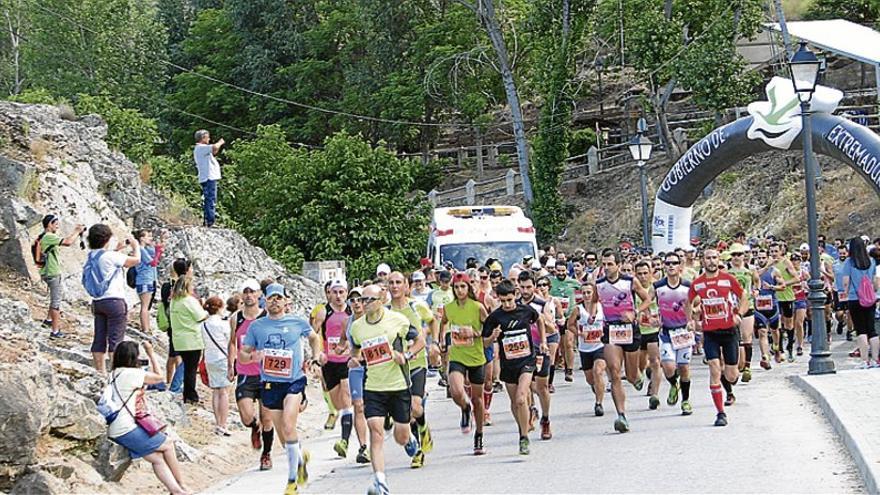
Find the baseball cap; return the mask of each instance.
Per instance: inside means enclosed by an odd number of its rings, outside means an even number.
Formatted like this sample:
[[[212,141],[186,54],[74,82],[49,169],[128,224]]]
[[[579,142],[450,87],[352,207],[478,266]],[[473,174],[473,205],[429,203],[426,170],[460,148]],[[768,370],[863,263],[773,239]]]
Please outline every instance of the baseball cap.
[[[556,260],[553,258],[548,258],[548,259],[545,266],[547,267],[545,268],[554,268],[556,265]]]
[[[333,279],[330,284],[329,289],[342,288],[346,290],[348,289],[347,282],[341,279]]]
[[[459,272],[454,275],[453,279],[453,283],[458,283],[462,282],[466,283],[470,283],[471,279],[469,275],[468,274],[463,272]]]
[[[281,284],[273,283],[266,287],[265,296],[267,299],[273,296],[285,296],[285,288]]]
[[[421,267],[425,268],[433,266],[433,264],[429,258],[425,257],[422,257],[419,262]]]
[[[411,277],[413,282],[418,281],[424,281],[426,278],[423,272],[419,271],[414,271],[416,272],[413,272]]]
[[[490,271],[502,271],[502,266],[498,261],[494,261],[489,267]]]
[[[809,246],[807,243],[803,243],[799,246],[799,250],[802,251],[809,251]]]
[[[536,259],[532,261],[530,267],[534,270],[540,270],[541,268],[541,264],[539,260]]]
[[[42,225],[44,229],[48,227],[48,225],[55,221],[59,220],[59,217],[53,214],[48,214],[43,217],[42,221]]]
[[[250,278],[243,283],[241,289],[241,293],[249,289],[255,292],[260,292],[261,288],[260,283],[256,279]]]
[[[363,289],[360,287],[354,287],[349,291],[348,296],[348,298],[351,298],[355,293],[358,297],[362,295]]]
[[[749,250],[747,247],[742,244],[738,243],[734,243],[730,245],[728,252],[732,254],[737,253],[744,253]]]
[[[377,266],[376,270],[376,274],[378,275],[383,273],[387,274],[391,273],[391,269],[389,265],[385,263],[382,263]]]

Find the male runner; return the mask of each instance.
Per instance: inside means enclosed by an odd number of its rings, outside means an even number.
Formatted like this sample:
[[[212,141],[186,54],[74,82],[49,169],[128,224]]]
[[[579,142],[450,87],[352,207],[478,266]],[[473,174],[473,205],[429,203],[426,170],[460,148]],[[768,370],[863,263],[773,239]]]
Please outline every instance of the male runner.
[[[746,265],[746,250],[744,245],[735,243],[730,246],[729,251],[731,255],[731,268],[727,271],[736,278],[742,288],[745,295],[749,300],[748,310],[743,317],[739,326],[740,334],[740,370],[742,374],[742,380],[745,384],[752,379],[751,366],[753,351],[754,330],[755,326],[753,288],[759,284],[759,278],[756,272]]]
[[[773,332],[774,343],[780,342],[779,327],[780,315],[778,303],[776,299],[777,292],[785,287],[785,283],[780,273],[770,262],[768,251],[764,249],[759,249],[756,256],[757,272],[759,280],[757,295],[755,297],[755,326],[758,331],[762,355],[760,365],[766,370],[771,369],[770,358],[770,348],[768,340],[768,330]]]
[[[261,395],[264,405],[271,411],[273,423],[286,447],[288,458],[288,482],[285,495],[297,494],[298,486],[308,482],[307,465],[310,457],[307,451],[302,450],[298,440],[297,421],[307,382],[304,372],[304,349],[301,341],[307,338],[311,347],[312,355],[317,356],[322,352],[321,341],[306,320],[296,316],[285,314],[286,299],[283,285],[272,283],[265,290],[267,316],[253,321],[249,326],[238,355],[240,361],[244,364],[259,362],[262,385]]]
[[[654,284],[655,294],[658,306],[661,326],[660,340],[661,352],[661,362],[664,374],[670,385],[670,391],[666,403],[671,406],[677,403],[680,391],[682,400],[681,407],[682,415],[690,415],[693,411],[689,396],[691,382],[689,365],[695,337],[693,331],[688,328],[685,306],[689,305],[688,298],[691,283],[681,278],[681,257],[673,251],[666,255],[664,262],[666,277]]]
[[[845,244],[838,248],[838,259],[833,262],[834,286],[834,312],[837,323],[836,333],[839,335],[843,334],[845,329],[847,342],[852,340],[852,325],[849,313],[847,307],[847,296],[848,292],[847,288],[843,286],[843,270],[845,262],[848,256],[848,251]]]
[[[728,422],[721,396],[722,383],[727,392],[729,406],[735,402],[733,387],[738,380],[738,341],[736,328],[747,311],[749,301],[735,277],[720,270],[718,251],[710,248],[703,251],[703,264],[704,272],[692,281],[685,310],[688,322],[688,330],[695,328],[693,307],[697,304],[701,305],[701,325],[704,336],[704,350],[710,369],[710,390],[717,412],[715,426],[726,426]],[[738,299],[738,308],[734,302],[734,297]],[[722,357],[724,361],[722,374]]]
[[[660,324],[658,307],[655,301],[653,272],[651,264],[647,261],[642,260],[635,264],[635,271],[636,277],[641,285],[646,288],[650,296],[650,305],[648,310],[639,313],[638,319],[639,329],[641,335],[639,365],[640,373],[644,373],[646,369],[650,369],[650,379],[648,389],[650,410],[656,410],[660,404],[658,393],[660,383],[661,366],[659,338]],[[640,305],[642,301],[638,298],[636,302]]]
[[[800,271],[785,254],[784,245],[778,242],[771,245],[769,250],[773,265],[783,278],[784,286],[782,290],[777,291],[776,296],[782,315],[781,321],[782,327],[778,340],[774,338],[774,345],[776,352],[776,363],[782,362],[782,342],[784,337],[788,338],[787,349],[790,355],[794,346],[795,336],[794,329],[795,299],[794,286],[800,283]]]
[[[551,281],[550,295],[558,299],[562,306],[563,316],[556,322],[561,338],[562,355],[565,369],[565,382],[573,382],[573,367],[576,342],[573,334],[566,334],[566,320],[573,311],[573,300],[575,291],[580,290],[580,282],[569,277],[567,266],[564,259],[558,260],[554,268],[554,276]],[[555,355],[551,355],[550,381],[551,385],[555,374]]]
[[[439,286],[433,290],[427,297],[426,302],[432,311],[435,319],[438,322],[442,320],[443,307],[454,299],[451,283],[452,274],[448,271],[444,270],[437,275]],[[447,354],[441,351],[441,357],[440,378],[439,385],[442,387],[448,387],[446,371],[448,360]],[[434,344],[440,346],[440,341]],[[448,349],[448,342],[444,344]]]
[[[548,440],[552,438],[549,419],[550,403],[549,377],[552,367],[551,350],[556,350],[559,343],[560,337],[555,327],[555,308],[543,300],[535,296],[535,281],[531,272],[525,271],[518,275],[518,285],[520,297],[516,304],[528,305],[542,317],[530,327],[532,342],[546,341],[548,349],[547,353],[539,352],[536,356],[536,365],[534,375],[533,391],[538,396],[541,407],[541,440]],[[537,408],[530,406],[530,430],[537,416]],[[548,327],[552,328],[552,332],[548,331]]]

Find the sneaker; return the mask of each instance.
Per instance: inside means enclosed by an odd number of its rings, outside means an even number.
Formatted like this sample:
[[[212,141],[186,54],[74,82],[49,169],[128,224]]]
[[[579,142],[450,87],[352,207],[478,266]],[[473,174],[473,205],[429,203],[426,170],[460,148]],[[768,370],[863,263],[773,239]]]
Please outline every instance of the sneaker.
[[[528,432],[534,431],[535,427],[535,423],[538,419],[538,412],[536,407],[532,406],[530,409],[529,430],[528,428]]]
[[[410,467],[413,469],[417,469],[423,467],[425,455],[423,451],[419,450],[412,456],[411,463]]]
[[[49,328],[51,328],[52,324],[52,320],[48,319],[46,319],[41,322],[42,326]]]
[[[687,416],[692,414],[693,413],[693,409],[690,402],[688,401],[682,401],[681,407],[682,415]]]
[[[598,403],[597,402],[594,406],[594,414],[597,418],[598,417],[604,416],[604,408],[602,404]]]
[[[522,455],[529,455],[529,439],[526,437],[521,437],[519,443],[519,454]]]
[[[788,362],[791,363],[795,362],[795,357],[792,351],[788,350],[790,351],[786,351],[786,357]]]
[[[774,359],[776,363],[782,363],[784,360],[783,356],[781,352],[777,351],[775,354]]]
[[[659,398],[655,395],[651,395],[649,399],[649,409],[654,410],[655,410],[659,407],[660,403],[660,402]]]
[[[485,449],[483,445],[483,438],[482,434],[477,433],[474,437],[474,448],[473,452],[475,456],[483,455],[486,453]]]
[[[448,387],[448,382],[445,377],[441,376],[439,380],[438,381],[438,386],[443,387]]]
[[[341,439],[334,444],[334,451],[338,454],[340,458],[346,458],[347,456],[348,441],[344,439]]]
[[[286,488],[284,492],[284,495],[293,495],[298,493],[298,489],[297,482],[294,480],[290,481],[287,482]]]
[[[310,452],[306,450],[302,450],[302,458],[297,469],[297,483],[304,486],[308,483],[309,477],[307,466],[310,460]]]
[[[541,427],[541,440],[550,440],[552,437],[552,433],[550,427],[550,423],[549,418],[543,418],[540,423]]]
[[[460,428],[462,434],[469,434],[471,427],[471,415],[472,407],[468,404],[467,408],[461,411]]]
[[[356,463],[361,464],[365,464],[370,463],[370,457],[369,452],[367,449],[368,445],[361,445],[359,449],[358,453],[356,457]]]
[[[270,453],[263,453],[260,458],[260,471],[264,471],[271,470],[273,466]]]
[[[857,348],[856,348],[848,354],[850,358],[851,357],[861,357],[860,350]]]
[[[847,331],[846,334],[846,340],[849,341],[853,341],[852,331]]]
[[[643,375],[640,374],[638,378],[633,384],[634,388],[638,391],[640,391],[643,389],[645,380]]]
[[[337,417],[337,413],[330,413],[324,425],[324,429],[327,430],[334,430],[336,421]]]
[[[255,424],[251,429],[251,442],[253,450],[260,450],[262,447],[261,433],[261,429],[259,425]]]
[[[678,379],[673,387],[671,386],[667,399],[667,403],[670,407],[674,405],[679,401],[680,385]]]
[[[390,432],[393,427],[393,422],[391,416],[387,414],[384,420],[384,424],[383,427],[384,427],[384,431],[388,432],[389,430]]]
[[[419,429],[420,436],[419,440],[422,447],[422,451],[425,453],[430,453],[433,449],[433,441],[430,429],[426,423],[424,429]]]
[[[554,385],[550,383],[548,387],[549,393],[554,394],[556,390]]]
[[[729,393],[726,397],[724,404],[724,405],[729,407],[730,406],[734,405],[736,401],[736,397],[733,393]]]
[[[60,338],[64,337],[64,334],[60,331],[54,331],[56,332],[51,332],[49,336],[54,339]]]
[[[484,426],[492,426],[492,422],[490,413],[488,410],[484,412]]]
[[[386,483],[380,482],[374,475],[372,484],[368,487],[367,492],[368,495],[388,495],[390,492],[388,485]]]
[[[796,352],[797,356],[802,356],[804,353],[803,348],[801,347],[797,347]]]
[[[492,390],[493,394],[502,392],[503,390],[503,386],[500,381],[495,381]]]
[[[764,370],[768,370],[772,369],[772,367],[769,360],[769,356],[765,354],[764,356],[763,354],[761,361],[760,360],[760,365]]]
[[[411,434],[409,441],[404,446],[407,456],[412,457],[416,455],[420,451],[419,446],[417,438]]]
[[[870,363],[868,367],[871,369],[873,369],[880,368],[880,361],[875,361],[871,363]]]
[[[216,435],[226,437],[230,437],[231,433],[225,428],[217,426],[216,428],[215,426],[214,432]]]
[[[870,368],[870,364],[868,362],[862,361],[856,367],[856,369],[866,369]]]
[[[573,371],[570,369],[569,369],[565,371],[565,375],[564,378],[566,382],[573,382]]]
[[[617,419],[615,420],[614,425],[615,430],[620,433],[624,433],[629,431],[629,425],[627,420],[625,416],[619,415]]]
[[[722,412],[717,414],[716,419],[714,423],[714,426],[720,427],[727,426],[728,424],[726,413]]]
[[[745,383],[750,382],[752,377],[751,369],[749,368],[744,368],[742,374],[742,382]]]
[[[428,367],[426,375],[427,378],[433,378],[438,376],[439,374],[438,369],[434,367]]]

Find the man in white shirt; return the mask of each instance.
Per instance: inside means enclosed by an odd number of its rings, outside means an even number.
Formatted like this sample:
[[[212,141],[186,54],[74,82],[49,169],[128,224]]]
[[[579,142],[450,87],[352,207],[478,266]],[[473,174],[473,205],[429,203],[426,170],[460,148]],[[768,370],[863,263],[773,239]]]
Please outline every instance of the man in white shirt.
[[[209,144],[211,134],[206,130],[198,130],[195,134],[195,145],[193,153],[198,172],[198,180],[202,188],[203,196],[204,223],[205,227],[212,227],[215,221],[216,211],[217,187],[218,182],[221,178],[220,166],[215,157],[225,142],[222,138],[213,144]]]

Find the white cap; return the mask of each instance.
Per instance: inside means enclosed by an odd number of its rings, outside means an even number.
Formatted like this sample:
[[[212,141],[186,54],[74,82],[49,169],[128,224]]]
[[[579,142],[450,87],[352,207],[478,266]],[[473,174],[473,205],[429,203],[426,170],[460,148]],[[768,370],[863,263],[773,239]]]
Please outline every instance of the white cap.
[[[261,286],[259,282],[255,279],[249,278],[242,284],[241,291],[243,292],[247,289],[257,292],[261,291]]]
[[[337,288],[342,288],[346,290],[348,289],[347,282],[341,279],[335,279],[333,280],[332,280],[329,286],[330,291],[331,290]]]
[[[871,238],[866,235],[862,235],[861,238],[866,244],[870,244],[871,242]]]
[[[536,270],[541,268],[541,264],[539,260],[536,259],[532,261],[530,266],[531,268]]]
[[[809,251],[809,246],[807,243],[803,243],[799,246],[799,250],[802,251]]]
[[[426,279],[424,273],[420,271],[414,271],[411,277],[414,282],[417,281],[423,281]]]
[[[382,263],[377,266],[376,271],[377,275],[381,273],[387,274],[391,274],[391,269],[389,265],[385,263]]]
[[[554,268],[556,265],[556,260],[553,258],[548,258],[548,259],[545,266],[547,267],[545,268]]]
[[[689,245],[683,248],[685,252],[694,252],[698,249],[695,246]]]

